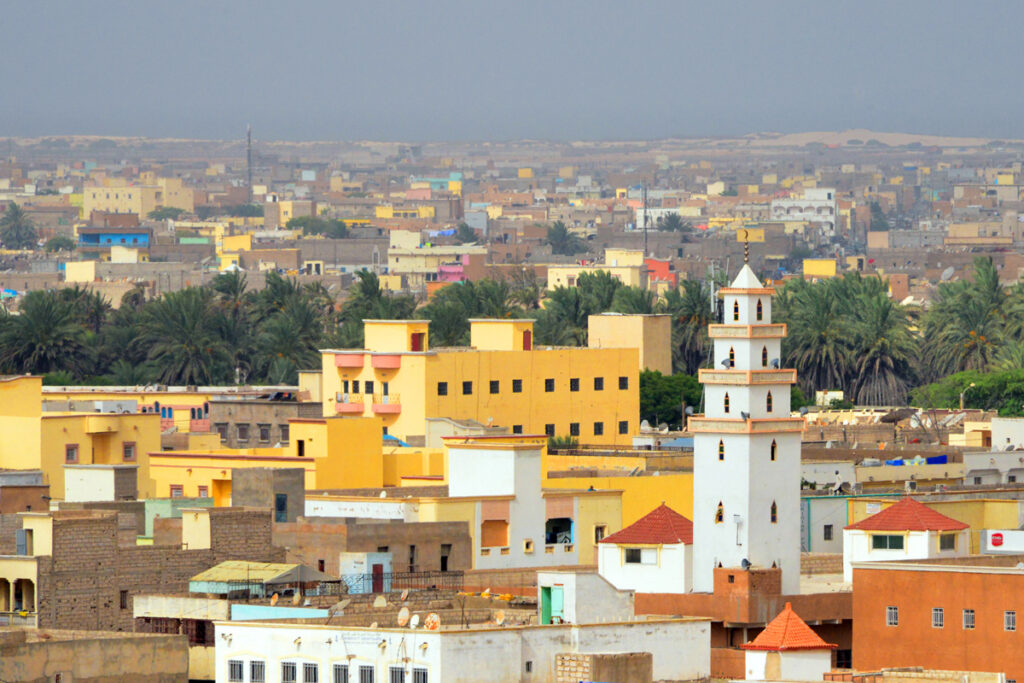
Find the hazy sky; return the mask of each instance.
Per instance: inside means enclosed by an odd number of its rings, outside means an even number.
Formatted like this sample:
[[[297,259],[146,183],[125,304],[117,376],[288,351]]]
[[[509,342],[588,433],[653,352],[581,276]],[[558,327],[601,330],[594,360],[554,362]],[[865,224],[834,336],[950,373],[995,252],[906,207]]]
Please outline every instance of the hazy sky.
[[[72,2],[5,2],[0,16],[0,136],[84,134],[237,138],[250,121],[261,139],[495,140],[528,137],[559,139],[611,139],[867,128],[884,131],[1024,138],[1024,88],[1020,85],[1024,3],[921,0],[841,2],[837,0],[729,2],[471,1],[344,2],[340,0],[115,2],[76,0]]]

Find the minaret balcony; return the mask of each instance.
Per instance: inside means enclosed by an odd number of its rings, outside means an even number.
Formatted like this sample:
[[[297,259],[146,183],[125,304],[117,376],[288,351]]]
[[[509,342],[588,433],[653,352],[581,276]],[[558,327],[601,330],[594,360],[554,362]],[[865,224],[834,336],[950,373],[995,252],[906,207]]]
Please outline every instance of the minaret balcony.
[[[710,339],[754,339],[785,338],[787,330],[785,323],[768,323],[747,325],[737,324],[710,324],[707,329]]]
[[[786,432],[800,432],[804,431],[805,421],[803,417],[754,419],[732,418],[708,418],[695,416],[690,418],[687,423],[688,431],[692,433],[743,434],[756,434]]]
[[[703,384],[736,385],[764,385],[793,384],[797,381],[795,369],[764,369],[752,370],[730,369],[699,369],[698,381]]]

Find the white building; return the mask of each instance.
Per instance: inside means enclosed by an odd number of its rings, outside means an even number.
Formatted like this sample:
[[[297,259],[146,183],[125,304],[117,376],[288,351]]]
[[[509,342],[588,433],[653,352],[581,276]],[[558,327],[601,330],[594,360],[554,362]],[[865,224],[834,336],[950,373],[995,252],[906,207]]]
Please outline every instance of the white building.
[[[685,593],[693,590],[692,572],[693,522],[663,504],[631,525],[603,539],[598,545],[598,573],[617,589],[655,593]]]
[[[699,377],[705,388],[705,414],[688,420],[694,436],[694,518],[693,591],[713,593],[713,574],[715,567],[779,567],[782,571],[782,594],[798,594],[800,571],[800,455],[803,418],[790,416],[790,388],[796,380],[796,370],[780,368],[781,344],[786,332],[785,325],[771,323],[772,288],[765,288],[746,264],[729,287],[719,290],[724,299],[725,323],[709,325],[709,337],[713,340],[714,367],[701,370]]]
[[[710,621],[702,618],[684,618],[600,624],[499,627],[476,629],[373,628],[341,627],[318,624],[271,622],[216,622],[216,682],[225,683],[476,683],[483,681],[530,681],[534,683],[555,683],[555,655],[564,653],[601,654],[651,652],[654,680],[702,680],[710,676]]]
[[[633,592],[618,590],[594,570],[542,570],[537,572],[538,602],[538,623],[542,625],[563,623],[568,624],[617,622],[632,620],[634,612]]]
[[[827,235],[834,235],[836,226],[837,206],[834,188],[806,188],[803,198],[775,199],[771,202],[770,217],[771,221],[797,221],[820,224]]]
[[[826,672],[832,671],[832,650],[838,646],[826,642],[819,636],[794,612],[790,603],[786,603],[782,612],[766,626],[764,630],[752,641],[741,647],[746,651],[745,658],[746,680],[767,681],[822,681]]]
[[[843,534],[844,581],[852,583],[854,563],[953,557],[969,555],[969,525],[942,514],[911,498],[907,497],[875,514],[845,528]]]
[[[971,485],[982,485],[989,486],[1024,482],[1024,451],[1006,451],[963,452],[964,483]],[[997,443],[993,438],[993,444]]]

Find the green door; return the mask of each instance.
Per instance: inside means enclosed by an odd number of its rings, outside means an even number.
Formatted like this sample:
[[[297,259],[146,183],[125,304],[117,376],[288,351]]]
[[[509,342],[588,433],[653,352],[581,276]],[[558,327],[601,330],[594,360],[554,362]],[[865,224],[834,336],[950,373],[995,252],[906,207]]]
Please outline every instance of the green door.
[[[541,625],[551,624],[551,587],[541,587]]]
[[[561,623],[564,621],[563,612],[564,597],[563,592],[563,587],[557,585],[551,588],[551,599],[550,616],[552,621],[556,623]]]

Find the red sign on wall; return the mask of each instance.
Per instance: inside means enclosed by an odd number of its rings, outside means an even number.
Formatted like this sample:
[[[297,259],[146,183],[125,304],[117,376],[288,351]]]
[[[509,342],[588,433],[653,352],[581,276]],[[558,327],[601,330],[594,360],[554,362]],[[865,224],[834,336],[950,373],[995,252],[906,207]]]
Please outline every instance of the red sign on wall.
[[[1003,545],[1003,535],[997,532],[996,533],[992,533],[991,538],[991,542],[992,546],[999,546]]]

